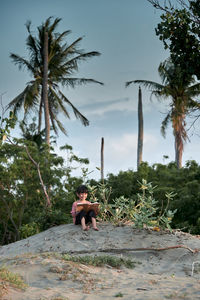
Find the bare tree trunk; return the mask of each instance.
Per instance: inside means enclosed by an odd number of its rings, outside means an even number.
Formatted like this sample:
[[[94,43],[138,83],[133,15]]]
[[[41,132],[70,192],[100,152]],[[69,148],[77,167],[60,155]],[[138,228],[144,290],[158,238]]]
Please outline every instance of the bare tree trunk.
[[[44,45],[43,60],[44,58],[43,74],[42,93],[42,102],[44,103],[45,119],[45,141],[49,146],[50,144],[50,127],[49,112],[48,93],[48,32],[45,32],[44,35]]]
[[[142,160],[143,148],[143,117],[142,100],[142,94],[141,89],[139,86],[138,101],[138,138],[137,155],[137,168],[138,170],[140,163],[141,165]]]
[[[101,180],[103,184],[104,182],[104,138],[102,138],[101,141]]]
[[[47,203],[47,207],[50,207],[51,205],[50,197],[49,196],[47,192],[47,190],[44,184],[41,174],[40,170],[39,163],[36,162],[31,156],[29,152],[27,147],[25,147],[27,154],[31,162],[36,166],[38,173],[38,174],[40,181],[41,184],[46,198]]]

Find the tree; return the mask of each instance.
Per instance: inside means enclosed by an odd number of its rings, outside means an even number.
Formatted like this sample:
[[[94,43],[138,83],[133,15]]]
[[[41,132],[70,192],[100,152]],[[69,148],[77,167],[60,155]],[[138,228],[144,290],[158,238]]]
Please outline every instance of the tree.
[[[185,78],[182,77],[181,69],[174,65],[171,60],[167,60],[159,65],[158,71],[161,78],[162,82],[161,84],[156,82],[145,80],[137,80],[126,82],[126,86],[127,86],[133,83],[140,84],[150,89],[153,95],[154,95],[159,99],[170,99],[169,110],[165,118],[162,123],[161,130],[162,135],[165,137],[167,125],[171,120],[175,142],[175,160],[178,168],[182,168],[182,158],[184,142],[186,142],[188,138],[186,128],[186,116],[190,114],[191,110],[200,105],[192,98],[200,94],[200,83],[195,83],[194,77],[192,76]]]
[[[70,32],[69,30],[65,31],[61,34],[55,31],[61,19],[57,18],[53,21],[50,16],[41,26],[37,27],[37,36],[34,36],[31,32],[31,21],[27,22],[26,27],[29,35],[26,41],[26,44],[29,51],[29,59],[22,58],[18,55],[12,53],[10,56],[12,60],[20,69],[23,67],[27,69],[33,78],[27,85],[25,89],[8,104],[8,109],[12,109],[16,115],[22,107],[24,110],[24,119],[32,110],[37,112],[38,116],[38,133],[41,129],[41,118],[44,108],[46,119],[45,125],[46,133],[46,142],[49,143],[49,134],[50,128],[48,124],[48,119],[50,119],[51,125],[55,133],[58,134],[58,128],[64,133],[66,134],[66,130],[59,120],[58,114],[61,110],[67,118],[70,118],[69,113],[64,104],[70,105],[77,119],[81,121],[84,126],[89,125],[89,122],[64,94],[60,88],[66,86],[75,88],[75,86],[90,83],[97,83],[102,85],[104,83],[88,78],[79,78],[73,77],[73,74],[77,72],[79,67],[79,63],[95,56],[99,56],[101,54],[96,51],[86,52],[78,47],[82,39],[81,37],[77,39],[71,44],[63,43],[63,41]],[[48,39],[48,44],[44,41]]]
[[[172,3],[176,3],[173,6],[170,0],[162,2],[158,0],[146,0],[149,2],[157,9],[161,10],[163,13],[161,16],[161,22],[157,25],[156,32],[160,39],[164,44],[165,49],[169,49],[172,62],[176,65],[179,66],[184,77],[195,75],[200,79],[200,50],[199,52],[200,44],[200,4],[199,0],[192,1],[190,0],[177,0]]]

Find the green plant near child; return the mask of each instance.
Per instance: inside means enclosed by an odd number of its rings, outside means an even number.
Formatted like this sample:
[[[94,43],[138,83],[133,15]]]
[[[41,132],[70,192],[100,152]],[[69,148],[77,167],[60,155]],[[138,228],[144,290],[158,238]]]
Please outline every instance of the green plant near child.
[[[99,202],[100,204],[100,209],[98,217],[101,221],[111,221],[113,214],[112,210],[112,206],[109,202],[109,199],[112,192],[112,188],[107,186],[105,183],[100,183],[96,186],[88,186],[89,191],[90,195],[90,201],[93,202]]]
[[[153,187],[151,183],[147,183],[147,181],[143,179],[141,183],[139,184],[141,185],[140,189],[142,190],[142,194],[137,194],[138,198],[137,203],[134,207],[133,210],[132,219],[134,223],[134,227],[139,228],[143,228],[145,225],[146,227],[153,226],[158,226],[160,227],[169,229],[170,231],[172,230],[170,224],[174,215],[176,212],[176,210],[172,211],[168,209],[169,201],[171,201],[175,195],[174,193],[166,193],[167,203],[167,205],[163,212],[162,210],[159,215],[157,213],[158,209],[157,205],[157,201],[154,199],[153,195],[154,189],[157,187]]]
[[[111,204],[111,208],[112,216],[111,218],[113,223],[117,225],[120,225],[120,223],[123,223],[129,220],[130,220],[131,211],[130,208],[130,203],[132,203],[132,199],[130,202],[130,199],[126,198],[125,199],[124,195],[113,200],[113,204]]]
[[[99,183],[98,185],[94,186],[89,186],[90,198],[91,202],[96,202],[96,201],[100,203],[100,211],[98,217],[99,220],[103,221],[107,221],[112,223],[115,225],[121,225],[129,220],[130,220],[133,200],[128,199],[123,196],[118,197],[112,200],[111,204],[110,197],[112,190],[113,189],[106,184],[104,183]]]
[[[108,221],[113,223],[116,225],[120,225],[128,221],[134,222],[134,227],[139,228],[157,226],[171,230],[170,224],[176,211],[168,210],[169,202],[172,201],[175,194],[173,193],[166,193],[167,203],[166,208],[158,213],[158,209],[157,202],[154,198],[153,193],[156,188],[152,186],[152,184],[143,179],[141,183],[139,182],[142,193],[138,193],[136,200],[126,198],[123,196],[116,198],[109,204],[109,198],[112,191],[110,186],[109,188],[106,184],[100,184],[89,188],[92,202],[98,201],[100,204],[100,210],[99,219],[104,221]],[[98,193],[98,197],[96,196]]]
[[[134,226],[138,228],[143,228],[145,224],[145,226],[152,226],[152,223],[156,224],[156,213],[158,208],[156,206],[157,202],[153,197],[153,191],[156,187],[152,187],[151,183],[147,183],[143,178],[142,183],[139,182],[140,186],[141,191],[142,189],[142,194],[138,193],[137,195],[137,199],[134,203],[133,201],[132,216],[131,215],[133,223],[134,221]]]
[[[163,227],[169,229],[171,232],[171,227],[170,225],[174,216],[174,215],[177,211],[177,209],[173,210],[173,211],[168,209],[170,201],[172,201],[176,194],[172,192],[168,193],[165,194],[165,195],[167,199],[167,204],[163,212],[161,211],[158,219],[158,223],[160,227]]]

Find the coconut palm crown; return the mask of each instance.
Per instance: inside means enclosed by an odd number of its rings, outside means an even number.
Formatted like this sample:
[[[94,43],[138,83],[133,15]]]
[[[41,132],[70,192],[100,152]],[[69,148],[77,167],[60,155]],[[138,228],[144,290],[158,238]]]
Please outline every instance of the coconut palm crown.
[[[13,110],[16,115],[23,107],[24,111],[24,119],[31,111],[38,112],[38,133],[41,129],[41,118],[44,107],[42,96],[42,87],[44,64],[44,36],[46,31],[48,35],[48,95],[49,117],[51,121],[51,125],[55,133],[58,134],[58,127],[66,135],[66,130],[58,118],[58,112],[63,112],[66,117],[70,118],[69,113],[65,106],[67,103],[72,109],[76,118],[80,120],[84,126],[90,125],[88,119],[84,116],[80,112],[64,94],[60,88],[65,86],[74,88],[75,86],[90,83],[97,83],[102,85],[104,83],[88,78],[77,78],[72,75],[78,71],[79,63],[95,56],[99,56],[101,53],[94,51],[86,52],[78,47],[83,37],[78,38],[72,43],[68,44],[62,41],[71,33],[70,29],[60,34],[55,31],[61,19],[49,17],[41,26],[37,27],[37,36],[34,36],[31,31],[31,21],[27,22],[26,27],[29,35],[26,41],[26,45],[29,52],[29,59],[22,58],[18,55],[11,53],[10,57],[19,68],[26,68],[33,78],[27,85],[24,90],[9,103],[8,108]]]
[[[184,147],[184,143],[188,140],[188,137],[186,129],[186,117],[195,109],[200,109],[200,104],[194,98],[200,94],[200,83],[195,83],[194,77],[184,78],[182,75],[181,69],[173,64],[169,59],[160,64],[158,70],[162,83],[155,82],[146,80],[135,80],[126,82],[126,87],[133,83],[142,85],[147,88],[151,91],[151,96],[154,95],[156,96],[158,100],[165,99],[170,99],[169,108],[168,112],[166,116],[162,122],[161,129],[161,134],[165,137],[167,125],[171,122],[172,124],[173,132],[175,140],[175,160],[178,168],[182,168],[182,156]]]

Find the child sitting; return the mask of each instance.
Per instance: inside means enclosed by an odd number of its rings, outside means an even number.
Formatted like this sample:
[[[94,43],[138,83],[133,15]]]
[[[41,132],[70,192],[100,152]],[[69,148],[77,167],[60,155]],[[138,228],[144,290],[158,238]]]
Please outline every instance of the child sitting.
[[[73,222],[76,226],[77,225],[81,224],[83,230],[85,231],[89,230],[90,227],[87,225],[90,221],[92,224],[92,228],[97,231],[100,230],[97,228],[96,221],[96,214],[95,210],[90,209],[87,213],[82,209],[80,212],[77,208],[77,204],[91,204],[91,202],[87,201],[88,190],[86,186],[84,185],[82,185],[78,187],[76,193],[79,199],[73,203],[71,213],[73,218]]]

